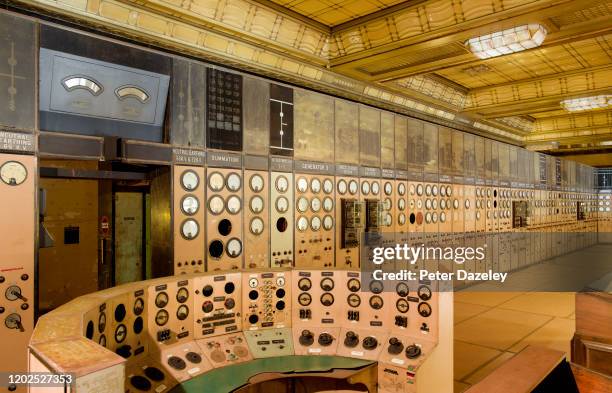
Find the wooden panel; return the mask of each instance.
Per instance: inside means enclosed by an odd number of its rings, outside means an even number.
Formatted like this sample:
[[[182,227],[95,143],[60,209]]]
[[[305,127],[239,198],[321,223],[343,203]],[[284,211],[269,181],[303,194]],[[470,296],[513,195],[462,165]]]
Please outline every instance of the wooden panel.
[[[381,166],[385,168],[394,168],[394,148],[395,141],[394,137],[395,129],[394,113],[382,111],[381,116]]]
[[[580,391],[582,392],[599,393],[608,393],[610,386],[610,380],[607,376],[589,370],[576,364],[572,364],[572,371]]]
[[[467,176],[475,176],[476,172],[475,163],[476,159],[475,154],[474,136],[470,134],[464,134],[463,137],[464,166],[464,171]]]
[[[423,138],[423,160],[426,172],[431,173],[438,173],[438,127],[429,123],[424,123]]]
[[[485,174],[485,178],[490,179],[492,178],[492,159],[493,141],[489,139],[484,139],[484,156]]]
[[[274,84],[270,84],[268,93],[270,101],[269,106],[269,132],[270,154],[286,156],[294,156],[294,96],[293,89],[287,87]],[[253,103],[254,110],[257,110],[257,104]]]
[[[195,147],[205,147],[206,96],[204,93],[206,90],[206,67],[202,64],[177,58],[173,58],[173,70],[171,86],[170,113],[170,139],[172,144]]]
[[[294,135],[294,154],[295,158],[329,162],[333,162],[334,158],[334,139],[333,112],[334,106],[333,99],[326,95],[300,90],[294,91],[294,116],[295,120]]]
[[[359,164],[359,134],[358,130],[359,124],[359,106],[351,102],[336,99],[334,102],[335,112],[335,161],[340,163]]]
[[[510,164],[509,145],[501,143],[498,143],[498,148],[499,170],[499,174],[500,180],[508,180],[510,175]]]
[[[171,172],[169,167],[162,167],[157,170],[152,178],[150,187],[151,225],[151,273],[152,277],[161,277],[168,276],[173,274],[172,252],[172,230],[171,219],[172,183],[170,175]]]
[[[136,192],[117,192],[115,195],[115,217],[114,221],[115,225],[115,285],[144,280],[143,273],[143,194]]]
[[[453,132],[451,129],[444,127],[438,127],[438,153],[439,171],[447,174],[451,172],[453,168]]]
[[[408,150],[408,121],[406,117],[398,115],[395,115],[395,168],[404,170],[408,168],[408,159],[409,155]]]
[[[453,130],[452,133],[452,173],[458,175],[463,175],[465,167],[467,166],[467,162],[465,161],[464,140],[464,135],[462,132]]]
[[[485,163],[485,139],[476,135],[474,138],[475,162],[475,166],[476,176],[483,178],[485,177],[485,172],[486,168]]]
[[[268,155],[270,124],[270,106],[267,104],[270,97],[270,84],[264,80],[244,76],[243,83],[244,88],[243,93],[244,133],[243,149],[245,153],[251,154]]]
[[[359,105],[359,129],[360,161],[361,165],[380,167],[380,111],[370,107]]]
[[[408,121],[408,132],[407,136],[408,150],[408,163],[410,168],[414,169],[423,168],[424,160],[424,145],[423,122],[410,118]]]

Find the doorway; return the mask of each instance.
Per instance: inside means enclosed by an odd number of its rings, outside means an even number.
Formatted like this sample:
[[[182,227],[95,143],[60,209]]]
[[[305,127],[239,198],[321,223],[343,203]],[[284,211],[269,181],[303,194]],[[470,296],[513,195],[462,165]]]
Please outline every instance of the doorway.
[[[150,197],[148,191],[137,192],[133,191],[116,191],[113,198],[114,202],[114,285],[119,285],[144,279],[151,275],[150,262],[150,219],[146,218],[151,215],[148,201]]]

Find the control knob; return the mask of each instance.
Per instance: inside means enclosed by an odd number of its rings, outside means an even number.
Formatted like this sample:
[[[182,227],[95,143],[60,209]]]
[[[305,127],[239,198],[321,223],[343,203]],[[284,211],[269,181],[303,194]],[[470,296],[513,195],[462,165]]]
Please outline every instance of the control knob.
[[[318,342],[321,346],[327,346],[331,345],[333,341],[333,337],[328,333],[323,333],[319,335]]]
[[[21,288],[19,286],[13,285],[9,287],[8,287],[5,292],[5,296],[9,301],[13,301],[19,299],[25,302],[27,302],[27,298],[24,297],[21,292]]]
[[[357,346],[359,342],[359,338],[357,334],[356,334],[352,331],[346,332],[346,336],[344,341],[344,345],[347,347],[352,348]]]
[[[10,329],[18,329],[19,331],[24,332],[25,330],[21,321],[21,318],[19,314],[13,313],[8,315],[5,319],[5,326]]]
[[[421,354],[421,348],[415,344],[412,344],[407,347],[405,352],[407,357],[407,358],[412,359],[418,358]]]
[[[299,338],[299,343],[303,346],[309,346],[313,344],[314,340],[314,336],[312,332],[308,330],[303,330]]]
[[[377,347],[378,343],[377,339],[371,336],[367,336],[363,341],[363,345],[364,349],[369,350],[375,349]]]
[[[389,341],[388,353],[392,355],[396,355],[400,353],[401,353],[404,348],[404,346],[402,342],[398,339],[396,337],[392,337]]]

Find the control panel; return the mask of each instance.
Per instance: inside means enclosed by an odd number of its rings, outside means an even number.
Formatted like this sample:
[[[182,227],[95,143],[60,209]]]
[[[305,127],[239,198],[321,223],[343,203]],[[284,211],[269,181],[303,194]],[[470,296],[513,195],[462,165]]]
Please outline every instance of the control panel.
[[[246,269],[259,269],[269,267],[269,245],[270,239],[269,218],[269,179],[267,171],[255,171],[245,170],[244,175],[246,183],[244,190],[244,199],[245,203],[244,214],[244,264]]]
[[[270,227],[271,267],[288,267],[293,266],[294,257],[293,240],[294,233],[293,226],[294,219],[293,178],[293,173],[271,172],[270,199]]]
[[[243,322],[244,330],[256,330],[268,328],[280,328],[291,327],[291,313],[292,305],[291,301],[292,285],[292,278],[291,271],[287,270],[285,271],[272,271],[243,273],[242,278],[242,303],[244,312],[243,317]]]
[[[151,344],[150,351],[154,351],[159,348],[181,342],[193,340],[194,314],[190,308],[193,302],[191,299],[194,294],[193,285],[193,281],[189,279],[180,279],[176,280],[163,280],[163,284],[153,285],[148,288],[148,331]]]
[[[226,335],[215,337],[201,339],[196,341],[198,345],[201,349],[204,355],[210,362],[214,368],[217,368],[252,360],[253,358],[249,350],[246,339],[242,333],[235,333]]]
[[[336,177],[335,209],[336,223],[336,232],[335,236],[336,244],[335,251],[336,249],[335,261],[337,268],[358,268],[360,264],[359,255],[360,236],[364,226],[365,215],[364,214],[364,203],[359,201],[359,184],[357,178],[347,177]]]
[[[205,247],[205,237],[204,228],[206,207],[202,206],[205,199],[204,168],[198,167],[175,166],[173,172],[173,204],[174,218],[173,222],[174,228],[174,260],[175,274],[197,272],[204,272],[206,261],[202,252]]]
[[[165,347],[158,352],[152,353],[150,357],[159,363],[164,365],[165,370],[170,374],[172,378],[179,382],[183,382],[203,373],[211,370],[213,367],[209,360],[204,356],[201,348],[197,345],[195,341],[184,342]]]
[[[194,307],[194,323],[195,338],[210,337],[242,331],[242,281],[240,273],[228,273],[219,275],[203,276],[194,278],[194,284],[196,300]]]

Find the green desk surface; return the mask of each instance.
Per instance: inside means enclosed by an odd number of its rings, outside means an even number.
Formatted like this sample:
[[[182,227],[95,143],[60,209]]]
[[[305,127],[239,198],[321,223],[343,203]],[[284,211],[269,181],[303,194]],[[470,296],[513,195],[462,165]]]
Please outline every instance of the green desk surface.
[[[374,363],[373,361],[334,356],[285,356],[259,359],[215,369],[187,381],[171,389],[168,393],[227,393],[246,385],[251,377],[258,374],[267,372],[286,373],[325,372],[334,369],[357,369]]]

